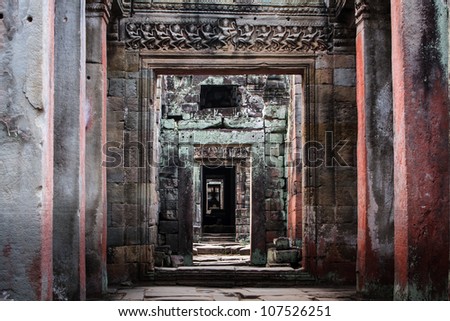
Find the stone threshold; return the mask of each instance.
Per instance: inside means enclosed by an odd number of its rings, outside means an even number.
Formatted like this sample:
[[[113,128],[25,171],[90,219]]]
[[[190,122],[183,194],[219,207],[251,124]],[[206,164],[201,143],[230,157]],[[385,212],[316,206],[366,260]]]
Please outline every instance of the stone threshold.
[[[278,287],[309,286],[317,284],[316,279],[302,269],[296,269],[289,267],[265,267],[243,266],[209,266],[205,267],[193,266],[183,266],[176,268],[157,268],[147,276],[152,285],[173,285],[196,286],[218,286],[227,287],[244,286],[255,287],[259,286],[266,287]]]

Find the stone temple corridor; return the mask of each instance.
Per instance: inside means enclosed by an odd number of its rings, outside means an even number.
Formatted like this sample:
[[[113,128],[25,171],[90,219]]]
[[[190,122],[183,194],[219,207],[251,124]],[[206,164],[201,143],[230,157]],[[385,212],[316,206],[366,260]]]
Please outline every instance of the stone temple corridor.
[[[448,4],[446,0],[44,0],[4,0],[0,6],[0,297],[15,300],[370,300],[448,300],[450,271],[449,144],[449,37]]]

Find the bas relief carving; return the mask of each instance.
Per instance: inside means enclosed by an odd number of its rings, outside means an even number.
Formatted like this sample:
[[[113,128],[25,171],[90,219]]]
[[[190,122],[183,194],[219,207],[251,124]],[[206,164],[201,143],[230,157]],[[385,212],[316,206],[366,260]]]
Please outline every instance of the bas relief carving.
[[[218,51],[293,52],[322,52],[331,50],[332,29],[325,27],[315,27],[251,25],[251,24],[238,25],[234,19],[220,19],[213,23],[196,24],[192,23],[181,24],[149,23],[131,22],[126,24],[126,45],[128,49],[145,49],[155,51],[192,51],[211,50]]]
[[[196,146],[194,150],[194,158],[197,159],[214,160],[225,159],[229,160],[236,159],[248,159],[251,155],[251,146],[228,146],[204,145],[201,146]]]

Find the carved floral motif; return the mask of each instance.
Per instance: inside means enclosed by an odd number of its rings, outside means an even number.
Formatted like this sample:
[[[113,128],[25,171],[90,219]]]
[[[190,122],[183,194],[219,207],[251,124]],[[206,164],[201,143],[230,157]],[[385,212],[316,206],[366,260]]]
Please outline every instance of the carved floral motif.
[[[192,23],[181,24],[151,23],[130,22],[126,24],[126,46],[130,49],[138,49],[180,51],[218,50],[229,51],[261,51],[276,52],[280,51],[293,52],[306,52],[327,51],[331,49],[331,43],[332,31],[326,27],[273,26],[245,24],[239,26],[234,19],[221,19],[213,23],[196,24]]]
[[[229,160],[234,159],[242,159],[249,158],[251,154],[251,147],[247,146],[225,146],[205,145],[203,146],[199,146],[195,147],[194,154],[194,158],[199,159],[205,159],[212,160],[225,159]]]

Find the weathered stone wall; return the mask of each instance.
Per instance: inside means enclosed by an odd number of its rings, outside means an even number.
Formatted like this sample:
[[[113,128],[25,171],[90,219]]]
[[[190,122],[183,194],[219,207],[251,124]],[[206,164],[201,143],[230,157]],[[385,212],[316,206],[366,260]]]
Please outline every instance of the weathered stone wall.
[[[158,179],[145,197],[152,207],[151,214],[157,213],[156,204],[160,203],[159,244],[169,244],[183,255],[188,264],[194,236],[192,225],[198,226],[199,200],[196,192],[200,169],[194,157],[194,145],[245,142],[252,145],[252,170],[250,177],[253,186],[265,186],[266,190],[252,189],[250,198],[254,200],[251,231],[253,264],[265,264],[267,244],[282,231],[290,236],[297,245],[303,244],[303,264],[307,270],[319,277],[339,282],[354,282],[356,254],[356,122],[355,71],[353,7],[351,3],[336,11],[321,4],[296,8],[276,8],[281,19],[273,19],[273,7],[267,13],[254,5],[255,15],[250,15],[242,7],[231,5],[216,13],[215,6],[194,4],[191,10],[199,10],[194,18],[182,5],[152,4],[136,5],[136,15],[110,25],[111,39],[123,41],[111,43],[110,55],[121,67],[115,69],[116,77],[126,81],[130,73],[126,68],[130,57],[134,56],[132,64],[138,68],[140,52],[141,72],[152,73],[147,67],[166,74],[173,70],[186,74],[189,64],[183,65],[184,56],[195,64],[205,58],[205,66],[195,65],[213,75],[216,65],[220,73],[247,67],[246,59],[254,69],[277,68],[300,74],[292,89],[297,93],[292,95],[293,104],[288,118],[292,121],[288,136],[286,119],[275,117],[261,118],[271,129],[252,128],[262,120],[248,122],[230,118],[213,115],[207,119],[197,119],[194,110],[198,96],[184,94],[176,106],[174,115],[170,116],[163,110],[161,144],[171,141],[177,146],[169,146],[160,159],[172,162],[176,160],[185,165],[176,169],[172,165],[161,167]],[[153,142],[159,123],[152,113],[160,110],[152,99],[160,96],[141,92],[155,90],[153,75],[142,77],[138,81],[141,101],[151,101],[146,108],[152,125],[145,125]],[[119,135],[131,113],[123,113],[126,97],[118,95],[113,99],[120,105],[115,121],[122,129],[116,130],[114,135]],[[140,193],[137,188],[133,193],[122,177],[118,177],[119,181],[109,183],[109,194],[118,188],[130,195]],[[294,163],[294,167],[266,168],[267,163]],[[240,138],[229,134],[240,127],[248,127]],[[274,146],[280,140],[288,143],[289,153]],[[146,175],[154,178],[158,175],[154,168],[145,170]],[[280,80],[267,78],[268,87]],[[247,216],[245,200],[241,214]],[[280,124],[285,127],[282,133],[276,129]],[[173,58],[184,55],[179,64]],[[299,59],[300,64],[293,64],[291,59]],[[160,195],[155,191],[161,183]],[[286,114],[290,102],[285,102]],[[258,134],[251,138],[252,129]],[[288,16],[294,9],[296,16]],[[147,14],[154,9],[151,19]],[[222,127],[228,127],[225,135]],[[227,64],[236,61],[238,65]]]
[[[150,179],[150,175],[146,176],[151,170],[151,156],[152,151],[147,144],[147,138],[141,130],[141,126],[145,112],[138,98],[140,93],[138,87],[144,83],[140,78],[142,72],[139,68],[139,54],[135,51],[126,51],[120,43],[110,42],[108,48],[108,83],[107,106],[107,143],[104,148],[107,158],[105,164],[107,168],[108,230],[108,278],[109,282],[115,283],[138,278],[138,270],[147,270],[152,268],[153,255],[147,255],[153,251],[153,245],[156,241],[156,231],[151,232],[152,228],[156,222],[156,212],[145,204],[149,200],[155,203],[158,199],[155,194],[149,195],[149,190],[155,183],[155,179]]]
[[[357,201],[356,188],[356,161],[355,157],[356,143],[356,104],[355,81],[355,56],[351,53],[337,53],[333,55],[324,55],[317,57],[315,65],[315,86],[316,96],[314,102],[317,108],[315,131],[312,135],[304,126],[305,164],[303,197],[304,209],[303,218],[304,265],[308,271],[322,278],[337,282],[355,282],[354,269],[356,258],[356,225],[357,221],[356,208]],[[311,141],[311,137],[316,137],[316,141]]]
[[[12,300],[48,300],[52,298],[52,237],[53,175],[53,90],[52,86],[53,68],[53,19],[54,5],[53,1],[32,2],[28,1],[1,1],[0,6],[0,173],[2,178],[0,192],[0,289],[6,292]]]

